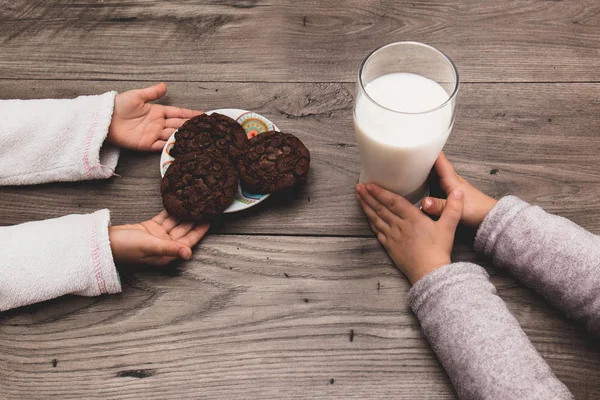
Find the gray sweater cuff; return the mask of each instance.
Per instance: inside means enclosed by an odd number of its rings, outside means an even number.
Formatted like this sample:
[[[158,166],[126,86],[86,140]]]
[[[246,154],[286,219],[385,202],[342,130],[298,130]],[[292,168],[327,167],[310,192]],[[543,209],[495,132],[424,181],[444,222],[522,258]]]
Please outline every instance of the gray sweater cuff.
[[[537,206],[533,206],[513,196],[507,196],[499,201],[486,217],[477,232],[475,243],[475,249],[491,258],[494,265],[507,271],[527,286],[535,290],[551,303],[571,317],[581,322],[593,333],[600,335],[600,237],[583,229],[568,219],[547,213]]]
[[[486,283],[490,286],[492,286],[488,279],[489,275],[483,268],[475,264],[464,262],[459,262],[443,266],[427,274],[423,278],[416,282],[409,292],[409,302],[414,313],[418,315],[421,308],[432,296],[444,290],[447,290],[468,280],[479,280]]]
[[[506,196],[501,199],[487,215],[477,231],[474,247],[477,252],[481,252],[487,256],[492,256],[498,238],[508,224],[524,209],[530,205],[514,196]]]

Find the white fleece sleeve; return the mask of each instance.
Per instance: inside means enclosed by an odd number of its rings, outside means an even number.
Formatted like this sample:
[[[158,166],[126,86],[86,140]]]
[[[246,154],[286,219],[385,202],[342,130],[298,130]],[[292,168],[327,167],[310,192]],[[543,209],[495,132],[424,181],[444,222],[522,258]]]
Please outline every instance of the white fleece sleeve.
[[[112,255],[108,233],[110,222],[109,210],[104,209],[91,214],[70,216],[0,228],[0,311],[48,300],[67,294],[90,296],[117,293],[121,291],[120,281]]]
[[[107,178],[113,175],[118,161],[119,151],[115,146],[104,144],[112,117],[116,92],[112,91],[101,95],[83,96],[73,99],[17,100],[0,100],[0,185],[26,185],[60,181],[72,181]]]

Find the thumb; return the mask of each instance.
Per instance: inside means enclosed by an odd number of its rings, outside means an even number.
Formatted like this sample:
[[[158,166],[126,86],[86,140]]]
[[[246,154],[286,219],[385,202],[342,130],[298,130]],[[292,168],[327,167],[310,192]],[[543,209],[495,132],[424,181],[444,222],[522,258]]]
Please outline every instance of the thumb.
[[[447,200],[438,222],[442,224],[449,229],[455,230],[462,216],[463,210],[463,193],[460,189],[455,189],[450,195]]]
[[[437,216],[439,217],[442,213],[446,204],[446,200],[438,198],[430,197],[426,197],[422,203],[423,210],[430,215]]]
[[[139,89],[139,93],[143,100],[146,102],[157,100],[164,96],[167,91],[167,85],[163,82],[147,88]]]
[[[174,240],[161,240],[156,244],[153,249],[154,256],[161,256],[179,258],[187,260],[191,259],[192,252],[189,247]]]
[[[448,159],[442,151],[436,161],[434,166],[437,173],[441,181],[445,181],[447,185],[451,186],[455,185],[458,181],[459,177],[450,161]]]

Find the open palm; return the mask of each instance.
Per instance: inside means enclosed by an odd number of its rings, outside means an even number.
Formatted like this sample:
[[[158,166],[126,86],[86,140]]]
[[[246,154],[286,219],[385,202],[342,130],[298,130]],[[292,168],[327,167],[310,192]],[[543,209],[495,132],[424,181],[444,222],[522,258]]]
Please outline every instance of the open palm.
[[[109,235],[113,257],[116,263],[164,265],[178,258],[189,260],[192,254],[191,248],[199,242],[209,229],[208,223],[196,226],[190,222],[182,222],[163,211],[152,219],[138,224],[115,226],[109,228]]]
[[[115,99],[114,111],[107,138],[108,142],[123,148],[140,151],[157,151],[161,150],[172,133],[183,124],[186,120],[202,113],[203,112],[176,107],[149,103],[166,95],[167,87],[165,83],[161,83],[148,88],[132,90],[118,94]]]

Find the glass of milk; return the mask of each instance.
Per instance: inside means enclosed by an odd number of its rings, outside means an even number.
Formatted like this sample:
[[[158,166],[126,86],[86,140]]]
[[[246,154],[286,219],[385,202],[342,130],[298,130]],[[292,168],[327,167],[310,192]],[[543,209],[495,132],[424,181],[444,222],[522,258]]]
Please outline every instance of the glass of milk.
[[[357,91],[354,103],[354,120],[355,132],[360,154],[361,170],[359,181],[363,183],[375,183],[406,198],[413,203],[419,205],[422,198],[429,193],[427,178],[452,129],[459,83],[458,71],[452,61],[442,52],[428,45],[415,42],[398,42],[383,46],[375,50],[363,61],[358,74]]]

